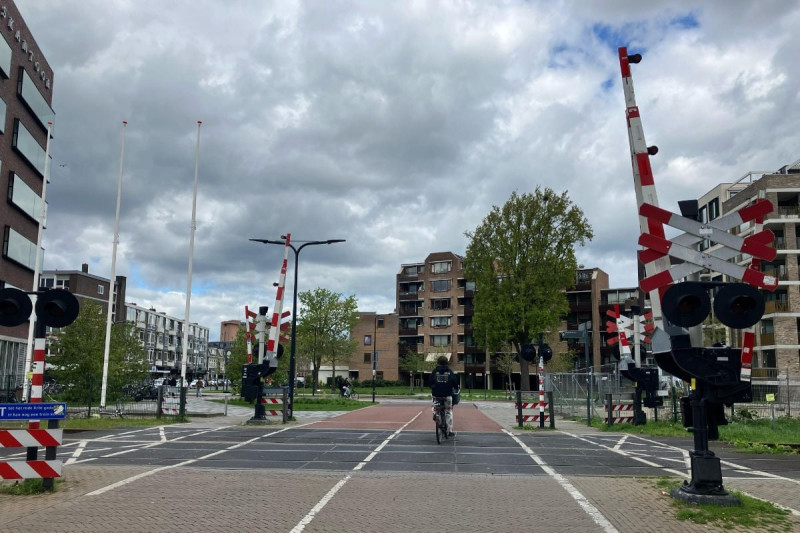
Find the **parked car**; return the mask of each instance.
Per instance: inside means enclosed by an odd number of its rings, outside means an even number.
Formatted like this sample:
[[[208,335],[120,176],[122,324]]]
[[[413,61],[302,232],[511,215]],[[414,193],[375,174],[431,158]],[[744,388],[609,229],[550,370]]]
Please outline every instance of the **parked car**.
[[[158,389],[153,382],[146,382],[138,384],[132,384],[127,386],[124,391],[126,395],[132,398],[137,402],[145,399],[154,400],[158,398]]]

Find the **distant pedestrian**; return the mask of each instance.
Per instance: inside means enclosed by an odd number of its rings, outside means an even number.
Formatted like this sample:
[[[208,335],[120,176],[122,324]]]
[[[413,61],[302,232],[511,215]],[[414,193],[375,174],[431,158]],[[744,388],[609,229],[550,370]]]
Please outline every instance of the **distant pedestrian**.
[[[202,379],[198,379],[196,385],[196,397],[201,397],[202,395],[203,382]]]

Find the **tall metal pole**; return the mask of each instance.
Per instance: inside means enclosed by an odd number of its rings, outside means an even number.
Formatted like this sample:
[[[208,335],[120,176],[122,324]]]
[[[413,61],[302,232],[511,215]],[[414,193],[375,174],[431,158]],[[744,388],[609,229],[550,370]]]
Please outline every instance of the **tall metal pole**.
[[[374,319],[373,351],[372,360],[372,402],[375,403],[376,399],[376,379],[377,357],[377,352],[376,348],[377,340],[377,312]]]
[[[346,241],[343,239],[331,239],[324,241],[308,241],[296,248],[295,246],[287,242],[286,236],[282,236],[282,241],[263,239],[248,239],[252,241],[268,244],[277,244],[290,247],[294,253],[294,278],[293,297],[292,320],[291,348],[290,353],[289,376],[289,407],[287,410],[287,417],[293,417],[293,405],[295,388],[296,362],[296,336],[298,284],[298,275],[299,255],[301,250],[305,247],[311,245],[332,244]]]
[[[584,347],[586,367],[587,377],[587,426],[591,426],[591,397],[592,377],[590,371],[589,339],[588,330],[584,330]]]
[[[195,160],[195,166],[191,224],[189,250],[188,272],[185,311],[185,319],[183,337],[183,343],[181,373],[181,389],[186,381],[186,376],[188,349],[188,333],[190,325],[190,306],[192,279],[193,253],[196,224],[196,204],[198,184],[199,149],[201,121],[197,121],[197,134]]]
[[[106,407],[107,385],[110,351],[111,329],[113,314],[113,309],[117,247],[119,242],[119,227],[122,185],[125,149],[125,133],[127,121],[122,122],[120,167],[119,168],[118,183],[114,229],[112,250],[111,267],[109,282],[109,290],[106,328],[102,376],[100,406],[101,410]]]
[[[47,132],[45,158],[45,163],[38,228],[32,292],[39,291],[39,283],[40,265],[42,253],[42,239],[46,216],[46,193],[50,172],[50,149],[52,122],[47,122]],[[33,357],[34,345],[34,338],[36,317],[35,314],[36,294],[31,294],[30,296],[34,311],[32,313],[29,320],[29,328],[24,369],[26,373],[30,370]],[[24,386],[22,394],[22,401],[27,403],[28,397],[28,392],[29,386]]]

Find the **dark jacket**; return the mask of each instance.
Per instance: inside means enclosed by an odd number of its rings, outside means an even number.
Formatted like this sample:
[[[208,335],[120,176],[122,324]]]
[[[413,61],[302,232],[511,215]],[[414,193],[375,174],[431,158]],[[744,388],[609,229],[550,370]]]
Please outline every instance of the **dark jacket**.
[[[432,391],[432,396],[441,397],[452,396],[454,391],[458,390],[460,382],[458,377],[448,366],[437,366],[430,376],[428,384]]]

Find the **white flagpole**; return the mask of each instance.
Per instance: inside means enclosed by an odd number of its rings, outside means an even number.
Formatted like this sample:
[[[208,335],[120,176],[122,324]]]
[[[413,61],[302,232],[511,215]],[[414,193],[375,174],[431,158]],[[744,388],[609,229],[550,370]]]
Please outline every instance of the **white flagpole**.
[[[112,252],[110,282],[108,300],[107,319],[105,341],[102,378],[100,407],[105,409],[106,405],[107,382],[109,365],[111,331],[113,312],[115,280],[116,257],[119,238],[119,226],[123,170],[125,150],[125,129],[128,121],[122,121],[122,128],[121,153],[118,181],[118,187]]]
[[[36,251],[32,290],[34,293],[39,290],[39,285],[40,265],[42,258],[42,238],[46,220],[46,192],[49,179],[50,169],[50,149],[52,122],[47,122],[47,132],[44,176],[42,188],[41,203],[37,238],[36,245]],[[28,338],[26,350],[26,356],[24,366],[25,378],[27,381],[27,375],[31,367],[34,345],[34,338],[36,317],[35,306],[37,297],[35,293],[30,295],[34,310],[30,315]],[[27,402],[28,398],[28,386],[23,388],[22,398],[23,402]]]
[[[188,335],[190,324],[190,304],[192,280],[192,269],[194,241],[196,226],[196,204],[198,184],[199,149],[201,121],[197,121],[197,138],[196,143],[195,166],[191,224],[189,251],[189,260],[186,299],[185,312],[185,319],[183,335],[183,347],[181,373],[181,387],[186,381],[187,358],[188,348]]]

